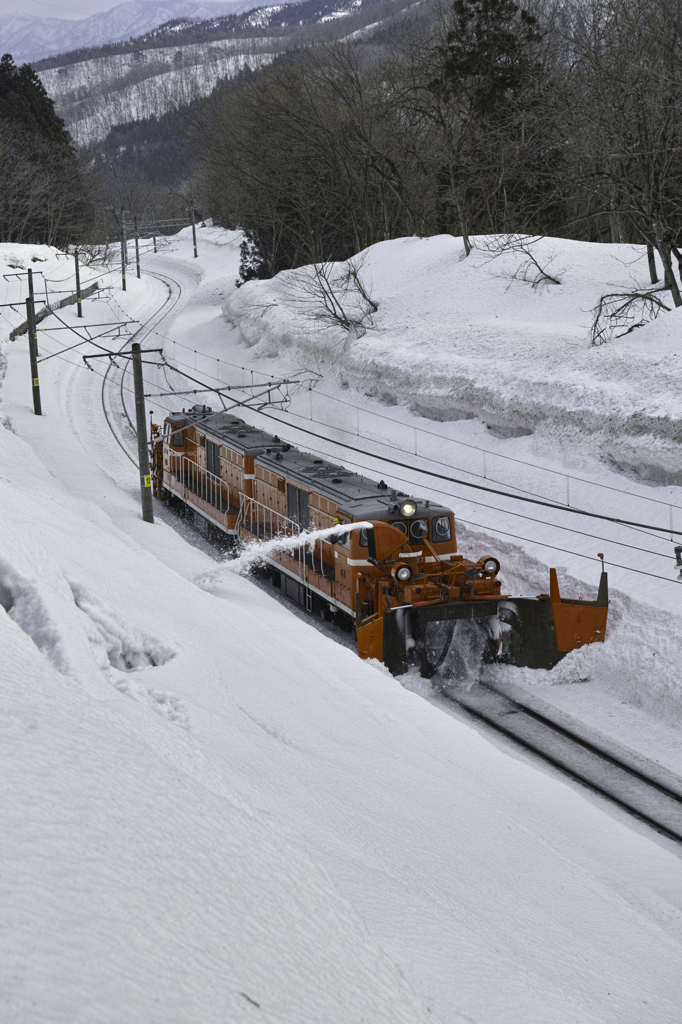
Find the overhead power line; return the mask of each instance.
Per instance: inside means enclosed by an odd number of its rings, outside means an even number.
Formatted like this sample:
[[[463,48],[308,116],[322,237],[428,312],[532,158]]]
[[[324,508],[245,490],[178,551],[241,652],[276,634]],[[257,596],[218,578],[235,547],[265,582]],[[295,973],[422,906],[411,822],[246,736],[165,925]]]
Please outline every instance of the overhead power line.
[[[387,464],[392,465],[436,479],[530,504],[562,512],[580,515],[624,526],[682,536],[682,531],[623,519],[583,510],[509,492],[438,473],[381,455],[376,454],[346,442],[335,440],[301,426],[293,426],[295,430],[353,452],[375,459],[379,459]],[[262,411],[262,415],[282,425],[283,421]]]

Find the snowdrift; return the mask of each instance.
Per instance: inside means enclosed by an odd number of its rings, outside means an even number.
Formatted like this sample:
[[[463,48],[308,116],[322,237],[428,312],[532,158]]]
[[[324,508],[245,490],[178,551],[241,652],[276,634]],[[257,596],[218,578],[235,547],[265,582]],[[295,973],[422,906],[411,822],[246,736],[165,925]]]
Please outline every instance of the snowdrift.
[[[569,451],[576,448],[599,453],[605,461],[633,469],[653,480],[682,483],[678,448],[682,435],[679,383],[682,372],[681,311],[664,312],[656,321],[596,348],[589,341],[592,311],[603,294],[650,287],[645,249],[641,246],[602,245],[544,237],[529,248],[538,263],[558,284],[542,277],[523,252],[497,252],[499,238],[473,238],[475,248],[467,259],[460,239],[445,235],[423,239],[407,238],[378,243],[360,255],[362,279],[379,308],[362,337],[314,318],[321,306],[300,283],[305,270],[283,272],[272,280],[250,282],[227,296],[223,311],[260,355],[295,353],[299,362],[335,375],[360,390],[409,407],[439,421],[478,417],[509,436],[536,433]],[[672,307],[668,292],[660,297]]]

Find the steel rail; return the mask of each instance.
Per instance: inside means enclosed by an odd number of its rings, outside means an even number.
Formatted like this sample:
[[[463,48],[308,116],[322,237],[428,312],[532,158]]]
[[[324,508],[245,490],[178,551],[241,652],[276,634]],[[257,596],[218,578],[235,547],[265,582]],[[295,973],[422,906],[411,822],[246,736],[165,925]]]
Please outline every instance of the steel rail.
[[[466,692],[442,690],[445,699],[545,761],[675,842],[682,843],[682,779],[679,792],[615,755],[516,698],[485,684]]]
[[[171,288],[163,275],[157,273],[152,275],[162,280],[168,289],[168,294],[160,308],[155,311],[147,320],[142,323],[134,335],[127,339],[119,351],[121,352],[153,321],[158,317],[157,323],[147,329],[147,335],[171,312],[180,299],[182,292],[182,288],[178,281],[172,280],[178,290],[174,297]],[[111,361],[104,374],[101,392],[101,404],[106,421],[113,436],[119,446],[136,468],[138,464],[128,450],[119,436],[119,432],[115,428],[106,406],[105,391],[109,375],[114,365],[114,361]],[[135,437],[137,432],[126,407],[123,392],[124,379],[128,361],[127,360],[123,370],[119,387],[122,408]]]

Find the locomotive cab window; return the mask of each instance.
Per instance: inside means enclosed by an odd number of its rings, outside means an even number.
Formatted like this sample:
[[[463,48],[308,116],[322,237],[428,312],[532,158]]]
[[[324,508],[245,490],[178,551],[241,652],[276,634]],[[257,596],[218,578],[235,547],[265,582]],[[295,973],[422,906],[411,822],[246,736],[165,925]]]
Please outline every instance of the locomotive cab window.
[[[442,543],[451,541],[452,535],[451,525],[449,516],[441,516],[432,520],[432,538],[435,543]]]
[[[390,521],[390,524],[398,529],[408,537],[411,544],[420,544],[425,536],[428,538],[429,524],[427,519],[421,518],[412,520],[400,520]]]
[[[181,429],[171,433],[171,446],[177,448],[183,448],[185,443],[185,433],[184,429]]]
[[[419,519],[411,520],[409,529],[410,537],[410,541],[415,544],[421,543],[421,542],[425,536],[428,540],[429,524],[428,519]]]

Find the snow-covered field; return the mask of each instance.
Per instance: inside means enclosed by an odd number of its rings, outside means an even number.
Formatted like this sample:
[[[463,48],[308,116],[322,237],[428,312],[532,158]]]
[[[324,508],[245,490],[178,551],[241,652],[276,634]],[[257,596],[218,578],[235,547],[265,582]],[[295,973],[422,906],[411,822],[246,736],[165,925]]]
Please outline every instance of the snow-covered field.
[[[0,1019],[14,1022],[121,1021],[419,1022],[507,1024],[678,1024],[682,1002],[682,877],[678,852],[644,826],[427,699],[355,655],[227,566],[160,508],[154,526],[141,522],[136,468],[111,434],[102,411],[103,360],[89,373],[48,319],[39,333],[40,354],[61,353],[40,365],[44,417],[32,415],[26,337],[3,345],[0,396],[0,639],[3,885],[0,889]],[[455,440],[545,465],[548,471],[613,481],[627,492],[678,501],[677,484],[644,484],[608,467],[591,435],[618,447],[605,426],[582,432],[552,410],[578,402],[578,382],[552,388],[551,376],[569,369],[555,330],[544,382],[516,301],[506,309],[491,268],[480,315],[508,319],[495,338],[456,333],[457,302],[469,303],[474,284],[468,279],[447,291],[436,259],[420,278],[423,260],[370,269],[379,329],[355,340],[292,325],[282,281],[234,289],[240,236],[208,228],[199,231],[200,259],[193,261],[186,231],[171,251],[145,257],[142,280],[85,304],[86,325],[133,317],[144,323],[138,339],[208,379],[296,368],[325,374],[312,396],[315,430],[342,398],[353,411],[335,426],[337,440],[357,421],[373,469],[384,439],[398,448],[419,424],[436,433],[416,436],[424,465],[454,460]],[[561,682],[608,677],[602,696],[615,695],[625,647],[632,662],[626,713],[660,725],[664,709],[679,707],[677,678],[665,672],[636,673],[656,656],[672,667],[681,623],[670,581],[651,578],[641,596],[623,568],[612,601],[612,629],[603,648],[568,657],[556,671]],[[543,585],[551,554],[541,542],[561,544],[563,520],[532,527],[530,542],[500,537],[510,514],[506,509],[461,532],[461,543],[501,553],[509,586]],[[433,406],[442,414],[448,355],[436,341],[452,337],[453,377],[481,382],[505,339],[495,376],[509,401],[496,420],[480,405],[481,419],[426,422],[427,359],[434,363]],[[591,354],[575,325],[577,293],[555,313],[588,386]],[[504,437],[514,380],[519,383],[519,407],[536,409],[532,435]],[[583,562],[576,537],[561,580],[596,583],[597,562]],[[452,306],[447,332],[426,310],[429,279]],[[302,388],[285,414],[292,441],[310,411],[310,392]],[[523,388],[523,359],[550,398],[546,429],[531,385]],[[398,328],[410,281],[425,300],[401,337]],[[0,260],[24,266],[43,250],[1,247]],[[387,243],[378,253],[430,244],[447,255],[445,241]],[[552,323],[539,292],[513,284],[539,304],[535,323]],[[634,415],[634,388],[623,378],[622,417]],[[400,392],[411,335],[414,388]],[[120,412],[113,419],[120,442],[135,450]],[[185,400],[154,398],[155,419]],[[105,394],[110,412],[126,393],[125,383]],[[456,510],[473,521],[479,510],[458,500]],[[634,335],[630,345],[663,328],[661,321]],[[517,486],[542,486],[527,467]],[[382,467],[387,481],[418,473]],[[661,395],[661,407],[674,420],[673,396]],[[59,313],[65,323],[81,328],[71,307]],[[313,444],[344,460],[330,439]],[[601,356],[602,387],[616,395]],[[3,308],[7,330],[23,317]],[[592,682],[551,689],[589,692]],[[239,332],[220,311],[226,300]],[[639,355],[635,373],[650,372]],[[268,329],[254,337],[258,318]]]

